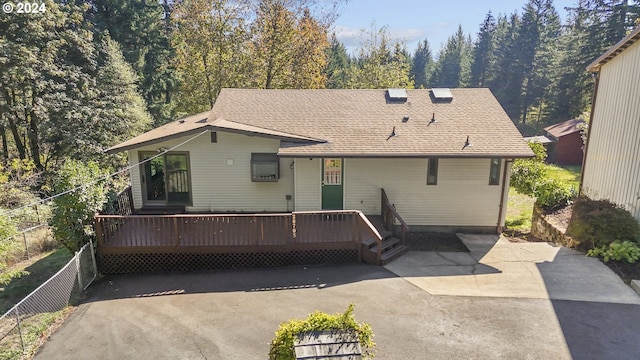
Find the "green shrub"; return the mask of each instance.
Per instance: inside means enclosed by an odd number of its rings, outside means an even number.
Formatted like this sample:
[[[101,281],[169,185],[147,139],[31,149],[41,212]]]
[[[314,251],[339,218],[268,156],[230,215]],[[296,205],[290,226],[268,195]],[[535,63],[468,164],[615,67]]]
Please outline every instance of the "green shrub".
[[[640,226],[634,217],[626,210],[606,200],[591,200],[585,197],[581,197],[574,204],[572,216],[567,229],[567,234],[575,239],[579,244],[579,248],[585,250],[599,248],[609,244],[614,240],[629,241],[636,243],[640,243]]]
[[[535,189],[535,194],[537,198],[537,203],[545,208],[550,209],[561,207],[566,205],[574,199],[576,195],[576,190],[571,186],[555,179],[549,179],[537,185]]]
[[[552,209],[566,205],[572,201],[575,197],[577,192],[574,187],[561,180],[554,178],[551,170],[557,169],[544,163],[546,156],[546,150],[542,144],[538,143],[528,143],[536,157],[529,159],[519,159],[514,162],[511,171],[510,184],[518,193],[536,198],[538,204],[547,209]]]
[[[8,216],[4,215],[0,215],[0,241],[3,241],[16,234],[17,230],[14,221]],[[0,208],[0,213],[7,211]]]
[[[535,190],[538,184],[544,181],[547,176],[545,160],[547,156],[545,147],[541,143],[529,142],[528,145],[535,154],[534,158],[526,159],[517,159],[512,165],[510,181],[512,187],[521,194],[527,195],[536,197]]]
[[[625,261],[632,264],[636,262],[640,259],[640,247],[636,243],[629,241],[625,241],[621,242],[617,240],[609,244],[595,248],[588,251],[586,255],[595,257],[597,256],[602,257],[606,263],[610,260],[619,261]]]
[[[350,304],[346,311],[342,314],[331,315],[317,311],[311,314],[304,320],[293,320],[281,324],[274,338],[271,343],[269,355],[269,360],[295,360],[294,343],[298,335],[307,332],[315,331],[338,330],[353,330],[357,335],[364,353],[364,358],[372,358],[374,345],[372,329],[369,324],[356,322],[353,316],[354,305]]]
[[[53,215],[51,221],[54,237],[72,252],[76,251],[94,236],[93,225],[94,215],[101,210],[106,200],[106,182],[91,183],[105,175],[106,171],[93,162],[86,163],[73,160],[67,160],[58,173],[54,183],[55,193],[61,193],[83,185],[80,189],[65,194],[54,199]]]

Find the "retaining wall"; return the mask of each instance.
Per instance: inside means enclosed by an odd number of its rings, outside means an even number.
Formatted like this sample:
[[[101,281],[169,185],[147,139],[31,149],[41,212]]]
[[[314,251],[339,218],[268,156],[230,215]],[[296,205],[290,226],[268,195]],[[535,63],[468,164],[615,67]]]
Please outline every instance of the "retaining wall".
[[[534,205],[532,220],[531,234],[538,239],[567,247],[575,247],[575,242],[571,237],[564,234],[564,230],[559,228],[559,227],[548,220],[545,216],[544,210],[539,205]]]

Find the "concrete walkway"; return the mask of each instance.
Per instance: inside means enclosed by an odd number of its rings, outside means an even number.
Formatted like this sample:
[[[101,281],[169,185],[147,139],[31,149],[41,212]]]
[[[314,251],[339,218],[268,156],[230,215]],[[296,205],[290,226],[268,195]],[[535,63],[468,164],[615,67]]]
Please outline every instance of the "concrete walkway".
[[[354,303],[356,320],[371,323],[377,344],[376,359],[640,359],[640,298],[617,278],[607,267],[583,255],[545,244],[511,244],[495,237],[463,236],[472,252],[466,254],[411,252],[384,268],[360,264],[246,270],[133,274],[107,277],[91,287],[87,299],[42,348],[36,359],[266,359],[271,339],[281,323],[293,318],[300,319],[317,310],[332,313],[343,312],[350,303]]]
[[[456,252],[411,252],[387,265],[387,269],[433,295],[497,297],[544,299],[601,302],[627,304],[640,304],[640,297],[614,273],[596,258],[587,257],[582,253],[573,250],[544,243],[512,243],[505,239],[496,235],[462,235],[458,235],[469,249],[470,253]]]

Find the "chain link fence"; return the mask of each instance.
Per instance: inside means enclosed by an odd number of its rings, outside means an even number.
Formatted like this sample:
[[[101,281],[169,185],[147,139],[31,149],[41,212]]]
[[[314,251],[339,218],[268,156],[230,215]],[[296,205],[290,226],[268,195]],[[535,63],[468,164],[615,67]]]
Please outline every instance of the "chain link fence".
[[[28,338],[33,336],[33,327],[42,327],[52,319],[51,314],[66,308],[74,295],[87,288],[95,279],[97,275],[97,270],[93,245],[89,243],[82,247],[68,263],[54,275],[0,317],[0,359],[20,357],[26,351],[29,344],[35,339]]]

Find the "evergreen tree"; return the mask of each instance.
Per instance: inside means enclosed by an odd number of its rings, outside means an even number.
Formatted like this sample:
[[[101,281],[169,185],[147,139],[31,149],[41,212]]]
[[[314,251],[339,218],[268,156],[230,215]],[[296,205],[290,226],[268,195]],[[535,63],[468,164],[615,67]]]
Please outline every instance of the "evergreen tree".
[[[175,69],[171,65],[171,60],[175,55],[169,41],[171,27],[169,23],[171,7],[165,1],[164,5],[155,0],[92,0],[93,10],[93,17],[89,19],[94,23],[98,32],[108,32],[111,38],[119,43],[125,58],[131,65],[139,79],[139,88],[157,125],[167,122],[172,116],[172,95],[176,85]]]
[[[416,88],[428,88],[428,80],[433,69],[434,62],[430,47],[427,39],[422,40],[424,41],[418,43],[418,46],[414,53],[412,60],[412,64],[410,74],[411,78],[414,82]]]
[[[494,70],[495,62],[495,44],[494,39],[497,25],[495,19],[492,14],[488,12],[483,23],[473,48],[473,53],[470,73],[470,86],[475,87],[485,87],[491,81],[487,77],[491,75],[491,71]]]
[[[522,66],[518,70],[522,72],[516,75],[522,78],[521,97],[521,107],[519,116],[523,124],[527,123],[527,118],[533,106],[536,109],[538,123],[546,106],[544,101],[546,92],[552,80],[553,70],[553,63],[557,58],[557,51],[556,47],[560,33],[560,24],[559,17],[553,5],[551,0],[530,0],[525,7],[517,42]]]
[[[122,54],[119,44],[107,36],[102,40],[100,49],[103,59],[99,65],[96,79],[99,92],[95,101],[96,113],[92,118],[94,120],[93,127],[87,137],[95,139],[94,145],[98,152],[116,143],[124,141],[149,129],[153,123],[151,116],[147,111],[146,104],[139,92],[137,75]]]
[[[344,46],[336,37],[335,33],[333,33],[331,39],[329,48],[327,50],[327,65],[326,70],[327,88],[338,89],[346,88],[347,83],[347,77],[350,64],[350,59]]]
[[[89,100],[95,95],[96,52],[93,43],[93,37],[88,25],[82,21],[88,6],[70,3],[62,4],[45,1],[46,11],[22,16],[0,16],[0,40],[3,50],[0,54],[0,103],[5,123],[10,132],[19,159],[31,159],[39,171],[43,171],[60,157],[60,149],[78,136],[74,132],[62,133],[58,130],[69,121],[81,126],[94,111]]]
[[[374,89],[387,88],[414,88],[413,82],[410,78],[410,64],[405,54],[402,44],[398,43],[393,45],[394,50],[392,51],[389,44],[390,38],[387,27],[383,27],[377,30],[373,24],[371,31],[364,35],[368,36],[360,47],[356,61],[352,62],[350,67],[347,85],[350,88],[370,88]]]
[[[496,67],[490,74],[487,80],[487,84],[502,106],[511,119],[517,119],[520,107],[520,92],[522,83],[517,75],[519,68],[519,62],[517,50],[517,38],[520,26],[520,19],[516,12],[507,17],[502,15],[498,18],[495,36],[496,50]]]
[[[579,13],[577,16],[584,20],[584,31],[586,32],[588,41],[584,45],[581,52],[581,57],[588,58],[594,60],[605,51],[626,36],[627,32],[637,26],[636,22],[640,17],[640,1],[622,0],[579,0],[577,8],[573,10]]]
[[[430,78],[430,83],[435,87],[447,87],[454,88],[467,86],[469,80],[469,76],[471,48],[470,39],[464,35],[461,25],[459,26],[457,32],[449,38],[446,44],[441,50],[433,72]]]
[[[584,112],[588,105],[592,88],[591,76],[584,69],[593,59],[585,57],[583,50],[589,41],[586,26],[586,12],[575,9],[570,11],[568,23],[560,39],[559,48],[562,49],[558,63],[558,73],[555,81],[552,85],[549,101],[549,115],[548,124],[563,121],[577,117]]]

